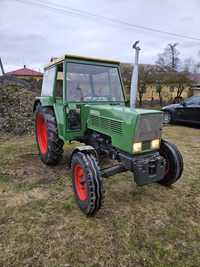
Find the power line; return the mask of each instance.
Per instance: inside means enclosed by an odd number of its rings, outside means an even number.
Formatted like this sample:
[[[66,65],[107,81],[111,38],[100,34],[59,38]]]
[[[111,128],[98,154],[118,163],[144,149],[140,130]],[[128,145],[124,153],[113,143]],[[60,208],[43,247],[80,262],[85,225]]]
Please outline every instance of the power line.
[[[198,38],[191,36],[184,35],[177,33],[170,32],[152,28],[135,24],[130,23],[128,22],[113,18],[111,18],[101,15],[78,9],[69,7],[64,5],[60,5],[53,3],[49,3],[41,1],[19,0],[13,0],[15,1],[30,5],[34,5],[39,6],[44,8],[48,8],[52,10],[70,14],[73,15],[95,19],[99,19],[112,23],[130,28],[138,29],[146,31],[150,31],[155,33],[164,34],[170,36],[178,37],[181,38],[200,42],[200,38]]]

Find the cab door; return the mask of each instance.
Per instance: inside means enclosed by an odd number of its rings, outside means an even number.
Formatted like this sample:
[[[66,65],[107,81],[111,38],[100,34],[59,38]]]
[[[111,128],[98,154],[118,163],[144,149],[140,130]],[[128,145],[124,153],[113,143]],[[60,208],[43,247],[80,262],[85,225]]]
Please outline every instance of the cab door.
[[[80,110],[80,105],[75,103],[71,103],[67,105],[67,130],[69,131],[80,132],[81,128],[81,121]]]
[[[82,66],[85,64],[79,64],[75,63],[71,62],[66,62],[66,68],[65,70],[66,76],[65,80],[66,84],[66,96],[65,94],[66,103],[65,107],[67,119],[66,124],[66,130],[71,140],[75,139],[82,136],[84,131],[83,126],[81,119],[83,118],[83,114],[81,114],[82,106],[85,105],[85,99],[86,101],[92,97],[92,82],[91,75],[88,74],[86,68],[86,72],[82,71]]]

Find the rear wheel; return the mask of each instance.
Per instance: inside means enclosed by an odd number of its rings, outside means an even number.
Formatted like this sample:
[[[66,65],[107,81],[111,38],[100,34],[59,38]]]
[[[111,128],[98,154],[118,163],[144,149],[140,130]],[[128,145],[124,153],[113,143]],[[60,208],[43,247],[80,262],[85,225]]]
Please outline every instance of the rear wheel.
[[[58,163],[58,162],[62,157],[63,150],[63,146],[64,142],[58,137],[58,133],[56,120],[52,109],[48,107],[43,107],[39,104],[36,108],[35,117],[35,125],[36,139],[38,146],[40,157],[43,162],[48,165],[54,165]]]
[[[75,196],[78,205],[82,212],[87,215],[90,216],[94,215],[101,208],[103,200],[104,194],[102,179],[98,164],[94,156],[90,154],[86,154],[81,152],[77,152],[73,155],[71,164],[72,170],[72,183]]]
[[[175,183],[181,177],[183,170],[183,159],[181,154],[177,147],[173,144],[167,141],[163,140],[162,139],[160,150],[160,154],[165,158],[166,162],[166,168],[164,178],[157,183],[159,183],[166,186],[169,186]]]

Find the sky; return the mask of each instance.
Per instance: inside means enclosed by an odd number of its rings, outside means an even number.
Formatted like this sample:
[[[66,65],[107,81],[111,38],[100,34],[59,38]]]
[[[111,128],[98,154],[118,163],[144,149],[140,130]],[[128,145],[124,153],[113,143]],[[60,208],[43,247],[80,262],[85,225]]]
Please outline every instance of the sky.
[[[40,2],[62,6],[69,8],[73,8],[126,22],[156,29],[194,37],[200,39],[200,0],[194,0],[187,1],[179,0],[123,0],[60,0],[28,0],[24,1],[10,0],[0,0],[0,8],[1,12],[0,21],[0,56],[4,65],[5,71],[15,70],[26,65],[27,67],[42,71],[44,65],[48,62],[51,57],[59,57],[66,53],[97,57],[110,58],[118,60],[122,62],[133,62],[134,56],[134,51],[131,46],[136,40],[140,40],[140,63],[153,64],[156,60],[158,54],[162,52],[168,43],[179,42],[178,48],[182,59],[190,57],[200,61],[198,54],[200,50],[200,41],[195,41],[143,30],[129,27],[124,25],[110,22],[99,17],[91,17],[43,7],[33,4]]]

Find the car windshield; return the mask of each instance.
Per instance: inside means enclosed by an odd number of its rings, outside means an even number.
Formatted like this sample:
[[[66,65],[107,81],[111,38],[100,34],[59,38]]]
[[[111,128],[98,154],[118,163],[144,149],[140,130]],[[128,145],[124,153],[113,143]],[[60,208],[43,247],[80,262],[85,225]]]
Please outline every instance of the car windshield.
[[[189,105],[192,104],[200,104],[200,96],[193,96],[189,98],[184,102],[187,102],[185,103]]]
[[[118,69],[117,67],[106,66],[89,64],[77,63],[67,63],[67,71],[66,75],[67,83],[67,101],[84,102],[94,102],[98,101],[105,102],[103,101],[116,102],[114,101],[120,102],[124,102],[124,98],[120,79]]]

